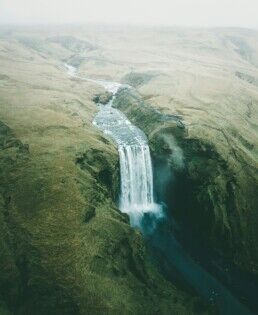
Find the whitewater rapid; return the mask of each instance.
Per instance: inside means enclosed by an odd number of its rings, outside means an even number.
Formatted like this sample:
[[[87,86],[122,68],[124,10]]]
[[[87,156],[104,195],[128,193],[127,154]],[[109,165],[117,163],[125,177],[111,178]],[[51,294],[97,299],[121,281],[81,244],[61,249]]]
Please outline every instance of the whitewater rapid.
[[[112,98],[106,105],[98,104],[99,110],[94,119],[93,124],[114,140],[117,145],[118,149],[120,164],[120,180],[121,186],[119,206],[120,211],[129,215],[130,219],[130,224],[134,227],[142,228],[144,217],[149,216],[156,219],[163,218],[163,213],[162,208],[159,204],[155,203],[153,180],[153,171],[150,151],[146,135],[138,128],[132,124],[122,112],[112,106],[118,90],[124,87],[122,84],[101,80],[96,80],[80,77],[76,75],[76,69],[70,65],[66,65],[69,75],[95,83],[104,87],[108,92],[112,93]]]

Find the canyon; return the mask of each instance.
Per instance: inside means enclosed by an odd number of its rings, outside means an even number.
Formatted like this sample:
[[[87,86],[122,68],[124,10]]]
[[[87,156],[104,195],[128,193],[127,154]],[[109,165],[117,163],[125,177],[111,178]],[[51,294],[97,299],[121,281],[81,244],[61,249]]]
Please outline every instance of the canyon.
[[[238,313],[227,305],[233,295],[239,314],[257,313],[258,256],[257,211],[257,121],[258,35],[256,31],[240,29],[129,28],[101,27],[88,26],[79,28],[20,29],[2,28],[0,32],[0,82],[1,196],[0,310],[4,314],[156,314],[198,314]],[[226,304],[205,283],[206,271],[208,278],[224,287],[220,292]],[[64,63],[70,65],[70,75],[67,75]],[[127,211],[132,200],[136,207],[131,211]],[[132,215],[139,208],[141,219]],[[73,67],[77,67],[78,77],[74,76]]]

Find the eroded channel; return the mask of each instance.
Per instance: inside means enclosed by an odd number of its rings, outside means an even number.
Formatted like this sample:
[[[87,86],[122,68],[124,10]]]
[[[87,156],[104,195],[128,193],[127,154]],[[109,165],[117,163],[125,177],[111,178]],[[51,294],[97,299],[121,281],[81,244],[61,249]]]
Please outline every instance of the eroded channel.
[[[215,305],[218,310],[219,314],[233,314],[238,315],[251,314],[251,312],[234,297],[220,282],[207,272],[187,254],[183,248],[166,226],[169,219],[166,215],[162,205],[158,204],[155,200],[154,184],[152,164],[148,140],[145,134],[138,128],[132,124],[122,112],[112,106],[119,89],[130,88],[117,83],[91,79],[81,77],[76,74],[76,69],[70,65],[66,65],[69,75],[98,84],[104,87],[108,92],[112,93],[112,97],[106,105],[98,104],[99,110],[93,121],[93,124],[114,140],[117,145],[120,159],[120,183],[121,181],[119,209],[129,215],[131,225],[136,228],[140,228],[150,246],[153,255],[158,254],[158,262],[166,275],[173,281],[173,274],[178,273],[181,279],[196,291],[201,297]]]

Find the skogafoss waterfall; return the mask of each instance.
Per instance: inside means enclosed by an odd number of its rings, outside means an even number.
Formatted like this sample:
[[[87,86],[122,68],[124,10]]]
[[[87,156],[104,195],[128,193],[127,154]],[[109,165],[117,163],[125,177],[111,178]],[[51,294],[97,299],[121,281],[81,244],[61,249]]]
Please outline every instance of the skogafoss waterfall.
[[[162,207],[154,202],[153,174],[151,158],[147,138],[143,132],[132,124],[121,111],[111,107],[116,93],[120,86],[116,85],[117,89],[109,83],[106,85],[101,81],[106,88],[113,93],[113,97],[109,103],[105,105],[99,105],[100,109],[93,122],[97,126],[106,134],[110,135],[118,145],[118,149],[120,160],[120,167],[121,189],[120,202],[119,207],[121,211],[129,215],[131,225],[135,227],[142,227],[143,216],[150,215],[156,219],[163,217]]]
[[[114,95],[107,105],[98,104],[99,111],[92,122],[106,134],[113,138],[117,145],[120,159],[120,167],[121,187],[120,202],[119,207],[121,211],[128,214],[130,218],[130,222],[132,226],[142,228],[143,224],[143,220],[146,215],[156,219],[162,218],[163,214],[162,207],[155,203],[153,184],[153,174],[151,156],[146,135],[138,128],[131,124],[131,123],[122,112],[112,107],[113,102],[117,92],[122,86],[121,84],[100,80],[94,80],[80,77],[76,75],[76,69],[70,65],[66,65],[69,76],[75,76],[81,79],[93,82],[102,85],[105,89]],[[151,220],[152,224],[156,220]],[[149,232],[152,227],[148,227]]]
[[[143,207],[148,208],[149,205],[153,204],[154,201],[153,196],[153,183],[151,162],[149,148],[147,145],[138,145],[126,146],[120,145],[119,150],[121,173],[121,208],[126,210],[131,207],[136,207],[134,208]]]
[[[132,226],[140,226],[145,212],[157,216],[162,216],[161,207],[154,202],[153,183],[153,176],[152,165],[149,147],[147,143],[139,145],[119,145],[120,166],[121,180],[121,190],[120,207],[121,211],[129,214]]]

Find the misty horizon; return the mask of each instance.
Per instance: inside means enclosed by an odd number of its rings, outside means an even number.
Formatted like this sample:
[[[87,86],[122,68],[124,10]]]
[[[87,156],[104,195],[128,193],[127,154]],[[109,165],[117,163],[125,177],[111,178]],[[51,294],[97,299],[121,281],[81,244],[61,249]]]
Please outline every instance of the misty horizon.
[[[26,0],[21,2],[17,0],[12,1],[0,0],[0,25],[88,25],[86,24],[100,25],[157,26],[180,27],[213,27],[234,27],[258,29],[258,21],[256,17],[256,13],[258,9],[258,3],[253,0],[249,0],[245,1],[241,0],[236,1],[230,0],[223,1],[207,0],[199,0],[193,1],[189,0],[175,1],[171,2],[167,0],[154,1],[150,2],[145,0],[139,1],[133,0],[129,2],[125,1],[112,0],[108,2],[104,2],[100,0],[92,2],[77,0],[73,1],[69,0],[54,0],[49,3],[39,0],[38,1]]]

